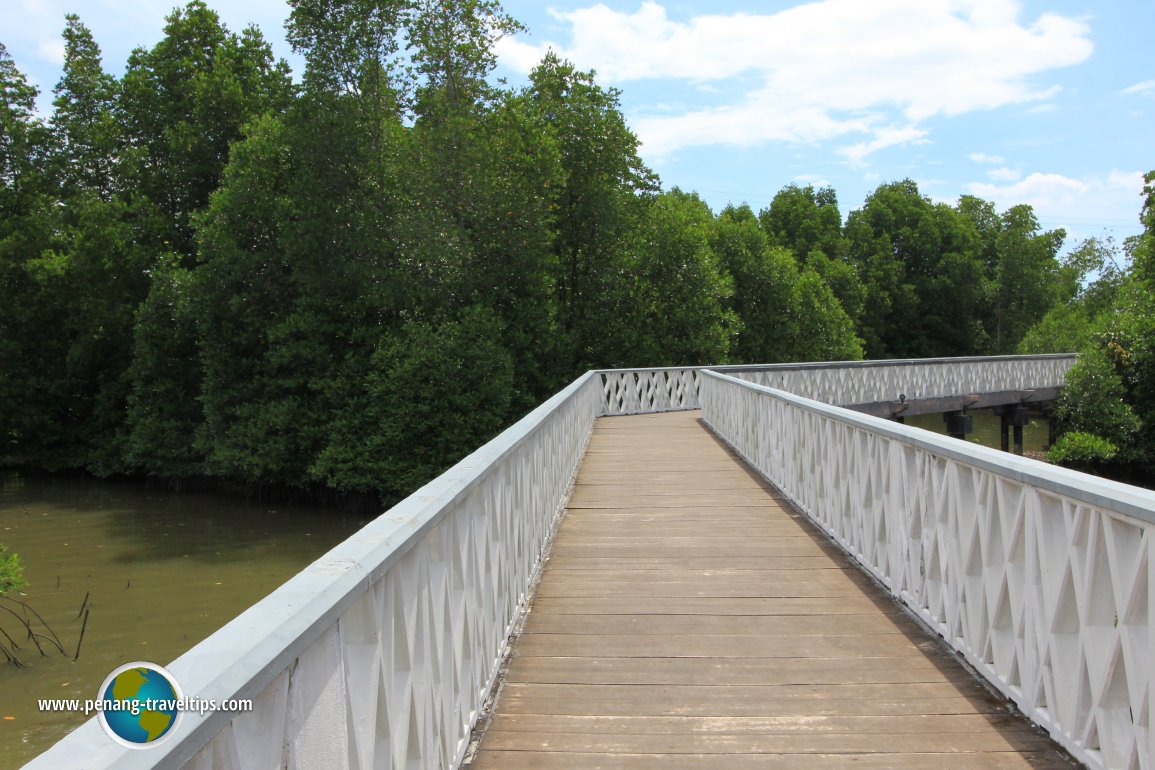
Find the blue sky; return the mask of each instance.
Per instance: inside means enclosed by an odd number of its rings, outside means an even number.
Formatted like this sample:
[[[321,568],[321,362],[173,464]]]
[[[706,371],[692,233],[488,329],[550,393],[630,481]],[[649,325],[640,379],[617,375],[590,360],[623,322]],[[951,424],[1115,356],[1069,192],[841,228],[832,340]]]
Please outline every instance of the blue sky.
[[[499,42],[499,73],[517,85],[550,46],[581,68],[597,70],[600,83],[620,89],[623,111],[643,142],[642,155],[667,186],[695,190],[717,210],[731,201],[763,209],[786,183],[833,185],[845,216],[881,182],[910,177],[932,198],[950,203],[966,192],[992,200],[1001,207],[1030,202],[1045,228],[1066,227],[1069,247],[1079,238],[1110,233],[1120,239],[1137,232],[1142,173],[1155,168],[1151,127],[1155,109],[1155,57],[1151,57],[1150,34],[1155,28],[1155,4],[1149,0],[821,0],[811,2],[580,0],[509,0],[505,9],[528,26],[528,33]],[[48,96],[59,75],[63,14],[77,9],[103,49],[108,70],[119,74],[132,47],[156,43],[174,0],[2,0],[6,19],[0,36],[19,66]],[[210,2],[232,30],[255,22],[297,71],[301,66],[283,42],[284,0]]]

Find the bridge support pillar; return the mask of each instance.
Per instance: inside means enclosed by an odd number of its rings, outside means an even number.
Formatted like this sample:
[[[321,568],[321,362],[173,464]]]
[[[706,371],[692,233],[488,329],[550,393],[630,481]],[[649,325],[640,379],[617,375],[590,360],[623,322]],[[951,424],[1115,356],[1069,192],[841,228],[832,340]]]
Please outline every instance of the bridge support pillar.
[[[1023,455],[1023,428],[1030,423],[1030,415],[1028,407],[1024,405],[1018,405],[1010,408],[1011,412],[1011,420],[1013,427],[1013,433],[1014,453],[1018,455]]]
[[[944,420],[947,424],[947,431],[950,436],[954,438],[965,440],[967,434],[973,431],[973,423],[972,416],[958,411],[944,413]]]
[[[1023,452],[1023,428],[1030,423],[1030,415],[1028,407],[1024,405],[1010,404],[996,407],[993,411],[1000,416],[1000,449],[1005,452],[1011,451],[1011,442],[1008,435],[1008,429],[1012,429],[1014,453],[1021,456]]]

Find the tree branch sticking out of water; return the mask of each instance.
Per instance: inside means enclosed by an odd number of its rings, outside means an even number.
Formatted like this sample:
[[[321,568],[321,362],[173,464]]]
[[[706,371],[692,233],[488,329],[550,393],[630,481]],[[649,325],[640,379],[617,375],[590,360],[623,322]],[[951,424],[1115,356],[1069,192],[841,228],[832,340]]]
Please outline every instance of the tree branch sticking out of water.
[[[0,609],[15,618],[26,632],[26,639],[32,642],[42,657],[46,655],[42,641],[50,643],[63,655],[64,651],[60,638],[39,613],[24,601],[7,595],[11,592],[20,591],[25,585],[22,566],[16,554],[6,555],[7,548],[0,544]],[[16,653],[21,647],[6,630],[0,627],[0,631],[7,643],[0,641],[0,650],[6,657],[9,662],[19,667],[24,665]],[[33,625],[37,622],[47,634],[38,632]]]
[[[0,600],[19,606],[25,611],[23,615],[7,605],[0,603],[0,609],[14,617],[24,628],[27,634],[26,639],[32,641],[43,658],[46,654],[41,644],[41,640],[51,643],[63,655],[64,651],[61,641],[55,632],[40,615],[25,602],[6,596],[0,596]],[[0,631],[12,646],[10,650],[0,643],[0,649],[8,655],[10,661],[21,664],[14,652],[20,647],[7,632],[0,629]],[[33,623],[26,615],[30,612],[48,634],[40,633],[34,628]]]

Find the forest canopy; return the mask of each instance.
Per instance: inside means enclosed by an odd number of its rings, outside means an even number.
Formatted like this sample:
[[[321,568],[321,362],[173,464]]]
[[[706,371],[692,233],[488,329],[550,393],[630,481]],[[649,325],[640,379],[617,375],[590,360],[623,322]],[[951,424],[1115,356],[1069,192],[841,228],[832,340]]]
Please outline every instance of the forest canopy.
[[[47,117],[35,110],[38,93],[0,48],[0,464],[181,480],[216,478],[260,488],[322,490],[372,501],[396,499],[433,476],[589,368],[965,355],[1088,349],[1083,382],[1118,384],[1107,439],[1139,442],[1130,458],[1149,462],[1155,449],[1151,287],[1153,200],[1148,189],[1144,236],[1124,246],[1092,239],[1063,254],[1065,232],[1043,230],[1029,205],[1000,211],[990,202],[964,195],[953,206],[930,200],[910,179],[882,184],[844,218],[834,189],[788,185],[760,212],[734,205],[716,214],[694,193],[666,188],[642,160],[614,89],[549,53],[519,88],[493,82],[494,40],[521,27],[492,0],[448,3],[290,0],[289,41],[307,62],[299,83],[256,28],[230,31],[204,2],[196,0],[170,14],[160,43],[133,51],[121,78],[108,74],[92,34],[75,14],[64,20],[65,65]],[[1088,430],[1087,403],[1074,399],[1062,414],[1072,430]]]

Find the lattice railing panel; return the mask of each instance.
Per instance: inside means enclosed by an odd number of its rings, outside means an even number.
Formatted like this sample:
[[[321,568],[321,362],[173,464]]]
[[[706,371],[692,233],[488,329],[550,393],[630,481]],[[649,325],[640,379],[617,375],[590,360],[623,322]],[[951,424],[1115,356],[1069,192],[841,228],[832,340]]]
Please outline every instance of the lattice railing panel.
[[[1153,646],[1151,627],[1155,581],[1152,559],[1155,493],[985,449],[711,373],[703,373],[702,394],[704,420],[996,686],[1081,760],[1096,768],[1152,769],[1151,703]]]
[[[603,415],[621,415],[695,409],[699,408],[698,395],[698,367],[682,368],[607,370],[600,372],[603,386]]]
[[[778,365],[753,368],[745,367],[729,371],[723,366],[722,372],[752,382],[830,404],[845,405],[897,401],[903,396],[911,400],[951,396],[1060,387],[1075,360],[1075,356],[1014,356],[979,359],[936,359],[884,362],[865,361],[821,366]]]

